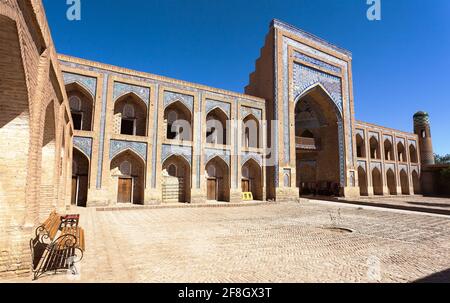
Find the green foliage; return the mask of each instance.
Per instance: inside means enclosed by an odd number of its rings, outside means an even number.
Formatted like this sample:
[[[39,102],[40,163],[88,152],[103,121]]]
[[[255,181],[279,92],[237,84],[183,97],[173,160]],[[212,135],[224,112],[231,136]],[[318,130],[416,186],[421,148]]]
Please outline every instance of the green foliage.
[[[450,164],[450,154],[444,155],[437,155],[436,153],[435,158],[436,164]]]

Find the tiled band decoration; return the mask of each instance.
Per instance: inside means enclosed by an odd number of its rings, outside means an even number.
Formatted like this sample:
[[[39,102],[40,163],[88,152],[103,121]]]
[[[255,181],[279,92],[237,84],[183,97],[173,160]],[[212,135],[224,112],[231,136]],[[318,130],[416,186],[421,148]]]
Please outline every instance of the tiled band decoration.
[[[105,73],[104,75],[102,91],[102,103],[101,120],[101,124],[99,144],[99,152],[98,167],[96,183],[96,188],[101,190],[101,184],[103,172],[103,162],[105,141],[106,123],[107,100],[107,89],[109,78],[109,74]]]
[[[249,152],[245,152],[247,153],[243,153],[241,157],[241,165],[243,165],[249,161],[251,159],[252,159],[261,167],[263,167],[263,157],[261,154]]]
[[[123,96],[129,94],[129,93],[133,93],[139,97],[147,106],[148,108],[149,104],[150,94],[150,89],[148,88],[133,85],[117,82],[115,82],[114,85],[113,99],[116,101]]]
[[[293,88],[295,99],[295,101],[304,93],[315,85],[320,84],[330,96],[342,115],[342,93],[341,89],[342,85],[340,77],[333,76],[300,64],[294,64],[293,79]]]
[[[164,91],[164,109],[173,103],[174,103],[178,101],[184,104],[193,114],[194,110],[194,97],[190,95],[183,94],[166,91],[165,93]]]
[[[342,72],[342,68],[329,64],[325,62],[309,56],[303,54],[298,52],[294,52],[294,58],[300,60],[304,61],[313,65],[315,65],[324,69],[326,69],[339,74]]]
[[[206,150],[205,148],[205,154],[204,161],[205,159],[204,165],[207,165],[209,161],[215,158],[216,157],[220,157],[230,168],[230,151],[226,150],[222,150],[214,149],[207,148]]]
[[[358,168],[362,168],[364,171],[365,172],[367,173],[367,168],[366,161],[362,161],[360,160],[356,162],[358,163],[357,164]]]
[[[111,160],[118,155],[124,151],[129,150],[133,151],[134,152],[146,162],[147,160],[147,145],[146,143],[136,142],[125,141],[115,140],[111,140],[110,151],[110,160]]]
[[[73,145],[81,151],[90,159],[92,156],[92,145],[93,141],[92,138],[84,137],[74,137],[73,140]]]
[[[213,109],[218,108],[222,110],[227,116],[230,120],[231,118],[231,105],[230,103],[217,101],[215,100],[208,99],[207,98],[205,107],[206,111],[205,112],[207,116]]]
[[[254,117],[260,121],[262,121],[262,110],[245,106],[242,106],[241,109],[241,119],[243,120],[249,116],[249,115],[253,115]]]
[[[283,71],[282,76],[284,80],[282,89],[283,101],[283,113],[284,117],[283,121],[284,153],[284,159],[285,163],[290,163],[290,121],[289,114],[290,100],[295,101],[295,97],[298,97],[310,88],[320,84],[330,96],[339,112],[338,118],[339,124],[339,147],[340,169],[340,181],[342,186],[346,186],[345,177],[345,165],[353,165],[353,135],[350,104],[350,91],[348,77],[349,73],[346,61],[335,57],[302,43],[298,42],[287,37],[283,37],[282,67]],[[289,47],[292,47],[301,52],[296,54],[297,60],[300,59],[318,67],[317,69],[309,67],[303,64],[294,63],[293,70],[293,87],[290,87],[288,79],[290,79],[289,70]],[[324,72],[319,69],[327,69],[333,72],[337,72],[336,66],[340,66],[343,78]],[[344,118],[342,117],[347,117],[345,125],[349,132],[347,150],[345,145]],[[329,64],[319,59],[314,59],[313,57],[324,58],[322,59],[337,65]],[[289,31],[294,31],[298,34],[303,35],[301,32],[297,33],[296,29],[285,29]],[[347,80],[347,86],[342,86],[344,79]],[[344,109],[344,96],[347,104]],[[282,23],[276,26],[283,27]],[[278,98],[275,98],[275,102],[278,103]],[[277,180],[277,186],[279,186],[279,181]]]
[[[162,146],[161,163],[163,163],[169,158],[172,156],[180,156],[184,158],[189,164],[192,168],[192,147],[180,146],[163,144]]]
[[[81,86],[89,92],[94,99],[95,100],[97,84],[97,79],[93,77],[89,77],[71,73],[63,72],[63,76],[65,85],[70,85],[68,84],[76,83]]]

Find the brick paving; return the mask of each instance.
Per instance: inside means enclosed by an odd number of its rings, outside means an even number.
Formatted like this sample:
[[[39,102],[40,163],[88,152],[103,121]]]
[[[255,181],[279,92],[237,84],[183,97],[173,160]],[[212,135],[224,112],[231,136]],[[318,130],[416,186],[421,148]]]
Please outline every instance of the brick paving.
[[[119,211],[97,211],[93,209],[77,209],[82,215],[81,224],[87,231],[87,251],[80,268],[81,275],[77,277],[62,275],[43,277],[39,282],[276,282],[411,282],[450,269],[450,217],[436,215],[355,207],[332,203],[311,201],[300,203],[284,203],[234,208],[186,208],[150,209]],[[328,227],[342,227],[354,230],[353,234],[328,229]],[[449,278],[448,273],[439,279],[444,280]]]

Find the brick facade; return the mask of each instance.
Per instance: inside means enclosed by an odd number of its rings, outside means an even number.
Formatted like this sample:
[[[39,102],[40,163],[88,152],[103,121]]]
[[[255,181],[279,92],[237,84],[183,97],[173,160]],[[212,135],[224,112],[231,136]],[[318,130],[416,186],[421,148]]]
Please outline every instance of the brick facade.
[[[0,274],[28,272],[30,267],[28,242],[34,228],[53,209],[61,210],[72,205],[95,207],[113,206],[127,202],[142,205],[179,202],[204,203],[208,200],[241,203],[243,191],[252,192],[255,200],[292,200],[302,194],[318,191],[349,197],[420,193],[421,161],[421,142],[419,136],[355,120],[352,80],[352,53],[277,20],[273,21],[245,94],[241,94],[77,58],[56,54],[40,0],[0,0],[0,110],[0,137],[2,149],[0,153],[0,225],[2,236],[0,240]]]

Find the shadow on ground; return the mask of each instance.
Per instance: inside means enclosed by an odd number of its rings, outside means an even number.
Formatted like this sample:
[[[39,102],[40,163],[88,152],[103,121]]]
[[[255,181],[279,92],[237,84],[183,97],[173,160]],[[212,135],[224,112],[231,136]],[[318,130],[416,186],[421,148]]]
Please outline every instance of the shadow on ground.
[[[414,283],[450,283],[450,269],[448,269],[441,272],[436,273],[421,279],[415,281]]]
[[[413,205],[427,206],[431,207],[435,207],[450,208],[450,204],[439,203],[435,203],[417,202],[407,201],[406,203]]]

